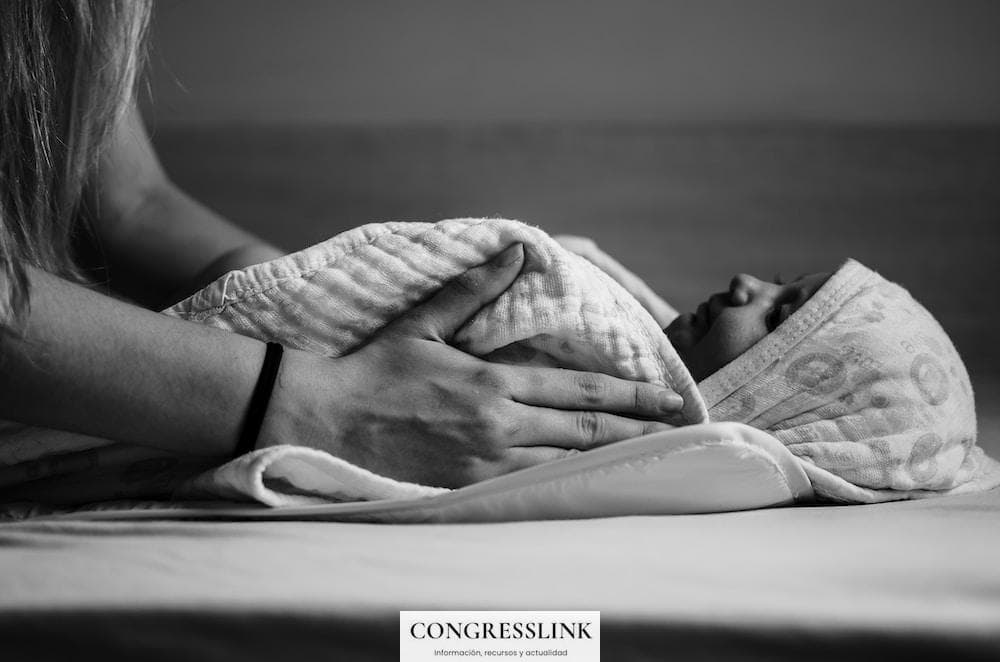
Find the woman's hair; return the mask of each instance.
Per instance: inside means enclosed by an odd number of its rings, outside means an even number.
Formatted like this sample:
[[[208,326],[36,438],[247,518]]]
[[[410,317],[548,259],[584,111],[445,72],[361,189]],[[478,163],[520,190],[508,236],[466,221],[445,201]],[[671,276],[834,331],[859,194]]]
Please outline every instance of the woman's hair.
[[[134,96],[135,82],[144,60],[145,34],[149,20],[151,0],[1,0],[0,5],[0,330],[8,332],[19,325],[29,305],[28,265],[74,280],[83,280],[70,252],[80,212],[83,191],[117,120]]]

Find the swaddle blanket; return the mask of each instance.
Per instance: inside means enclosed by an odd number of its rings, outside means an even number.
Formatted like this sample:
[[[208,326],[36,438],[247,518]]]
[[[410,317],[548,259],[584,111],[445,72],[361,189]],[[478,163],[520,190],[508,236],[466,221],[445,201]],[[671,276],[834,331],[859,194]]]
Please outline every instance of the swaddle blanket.
[[[395,318],[427,298],[449,280],[486,261],[516,241],[525,245],[523,270],[508,290],[478,313],[451,339],[458,348],[490,360],[588,370],[670,387],[685,399],[677,424],[708,422],[707,412],[698,389],[658,322],[636,297],[655,304],[655,312],[662,318],[673,312],[636,277],[609,258],[596,260],[636,293],[635,297],[605,271],[570,251],[541,230],[506,219],[457,219],[434,223],[386,223],[361,226],[303,251],[229,274],[164,312],[170,315],[324,355],[337,356],[350,352]],[[192,491],[228,496],[247,495],[273,505],[313,502],[300,491],[309,490],[308,467],[321,463],[327,486],[330,474],[342,477],[343,490],[324,490],[323,498],[346,499],[404,498],[438,493],[438,489],[393,481],[323,453],[289,445],[264,449],[238,459],[197,480]],[[294,483],[298,495],[267,488],[267,484]]]
[[[801,462],[818,496],[846,502],[872,502],[987,489],[1000,485],[1000,466],[976,446],[976,418],[970,378],[953,344],[935,319],[902,288],[853,260],[848,260],[797,312],[748,351],[699,384],[713,421],[739,421],[773,433]]]

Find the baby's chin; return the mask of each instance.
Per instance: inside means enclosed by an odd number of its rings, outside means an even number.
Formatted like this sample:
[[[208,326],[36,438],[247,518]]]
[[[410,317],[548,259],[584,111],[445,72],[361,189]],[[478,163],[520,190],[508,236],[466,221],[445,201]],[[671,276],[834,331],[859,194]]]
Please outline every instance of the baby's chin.
[[[689,313],[676,319],[663,330],[665,334],[679,357],[693,377],[698,380],[692,361],[691,350],[700,338],[700,334],[697,325],[692,322],[693,315]],[[684,317],[690,318],[685,321]]]
[[[679,353],[683,353],[695,344],[700,339],[703,334],[696,323],[695,315],[692,313],[685,313],[674,319],[664,330],[664,332],[671,343]]]

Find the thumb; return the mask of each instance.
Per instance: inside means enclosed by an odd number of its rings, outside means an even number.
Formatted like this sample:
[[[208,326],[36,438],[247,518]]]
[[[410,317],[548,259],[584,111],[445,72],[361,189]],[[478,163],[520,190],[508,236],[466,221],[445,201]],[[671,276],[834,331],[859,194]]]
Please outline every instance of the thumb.
[[[386,331],[403,335],[446,341],[479,310],[502,294],[514,282],[520,271],[524,256],[522,244],[518,243],[510,246],[492,258],[489,262],[472,268],[448,282],[428,300],[390,324]]]

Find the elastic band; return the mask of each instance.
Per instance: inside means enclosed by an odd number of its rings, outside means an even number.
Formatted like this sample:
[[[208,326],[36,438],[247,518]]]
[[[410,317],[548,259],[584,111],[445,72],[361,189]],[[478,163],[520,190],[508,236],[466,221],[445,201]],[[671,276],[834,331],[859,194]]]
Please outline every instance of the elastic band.
[[[259,377],[250,400],[249,406],[235,451],[234,458],[255,450],[260,431],[268,406],[279,369],[283,352],[283,345],[273,342],[268,342]]]

